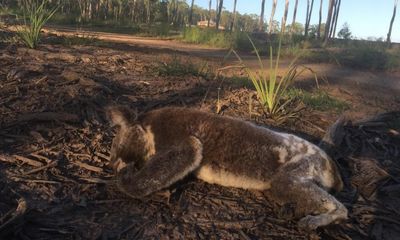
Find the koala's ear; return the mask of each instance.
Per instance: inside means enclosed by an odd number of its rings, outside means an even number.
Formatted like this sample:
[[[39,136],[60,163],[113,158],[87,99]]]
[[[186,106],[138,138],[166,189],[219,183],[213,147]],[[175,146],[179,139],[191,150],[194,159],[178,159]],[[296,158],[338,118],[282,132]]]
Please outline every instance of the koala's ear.
[[[127,107],[123,106],[108,106],[106,109],[106,113],[109,120],[112,126],[117,126],[123,128],[125,128],[130,124],[137,119],[137,112],[132,110]]]

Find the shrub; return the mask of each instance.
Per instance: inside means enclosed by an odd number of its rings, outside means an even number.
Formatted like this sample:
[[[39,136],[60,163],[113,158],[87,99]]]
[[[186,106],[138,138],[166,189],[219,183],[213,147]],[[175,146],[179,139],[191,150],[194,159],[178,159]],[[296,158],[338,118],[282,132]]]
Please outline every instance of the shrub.
[[[389,50],[385,48],[381,48],[359,47],[355,47],[343,50],[338,57],[340,63],[346,66],[363,69],[376,70],[394,70],[400,66],[400,54],[397,52]]]

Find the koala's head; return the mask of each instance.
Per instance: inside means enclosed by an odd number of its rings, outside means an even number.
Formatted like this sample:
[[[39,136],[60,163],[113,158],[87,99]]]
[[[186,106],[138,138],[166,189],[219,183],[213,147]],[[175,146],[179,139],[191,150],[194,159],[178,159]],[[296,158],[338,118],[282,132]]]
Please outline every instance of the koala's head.
[[[116,127],[116,134],[113,140],[111,150],[110,166],[117,171],[126,163],[134,162],[140,164],[144,159],[147,153],[146,143],[146,133],[142,126],[137,120],[137,114],[125,107],[109,107],[107,110],[107,115],[111,123],[111,125]]]

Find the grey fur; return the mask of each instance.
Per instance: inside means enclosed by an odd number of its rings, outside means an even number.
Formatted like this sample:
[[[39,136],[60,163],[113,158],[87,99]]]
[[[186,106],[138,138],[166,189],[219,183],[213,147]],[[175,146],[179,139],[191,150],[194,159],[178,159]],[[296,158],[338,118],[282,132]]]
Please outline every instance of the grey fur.
[[[195,174],[198,178],[208,182],[228,186],[268,191],[273,200],[281,205],[296,203],[296,215],[304,217],[299,221],[299,226],[311,229],[327,225],[333,222],[347,218],[347,209],[327,191],[333,190],[340,191],[343,185],[339,172],[335,164],[321,149],[305,140],[290,134],[281,133],[237,119],[219,116],[187,108],[165,108],[145,113],[134,119],[128,109],[122,108],[113,108],[109,110],[109,118],[119,129],[114,139],[111,151],[111,166],[118,170],[122,161],[127,165],[117,172],[118,186],[124,192],[134,198],[141,198],[163,188],[167,187],[191,173]]]

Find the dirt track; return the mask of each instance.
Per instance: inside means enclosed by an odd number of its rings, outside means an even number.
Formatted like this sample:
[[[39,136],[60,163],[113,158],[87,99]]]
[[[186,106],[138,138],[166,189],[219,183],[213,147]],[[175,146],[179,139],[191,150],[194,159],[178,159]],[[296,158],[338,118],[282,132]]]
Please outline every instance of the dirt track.
[[[83,35],[87,34],[95,36],[100,40],[116,42],[129,44],[143,48],[159,49],[177,51],[192,56],[200,57],[212,60],[221,61],[226,55],[228,51],[225,49],[214,48],[205,46],[184,43],[172,40],[164,40],[145,37],[139,37],[123,34],[109,33],[85,30],[79,30],[72,28],[58,27],[56,28],[48,28],[47,31],[61,35],[73,35],[77,34]],[[371,91],[376,86],[388,89],[400,93],[400,71],[393,73],[389,73],[366,71],[358,70],[334,64],[306,64],[306,66],[312,67],[320,76],[324,76],[329,79],[334,79],[335,84],[343,86],[360,85],[367,85],[371,87]],[[256,57],[245,53],[242,57],[246,66],[253,68],[258,68],[259,64]],[[227,65],[237,63],[236,59],[232,58],[226,62]],[[282,68],[284,68],[288,63],[288,61],[283,61]],[[269,63],[267,59],[265,63]],[[307,78],[311,75],[303,77]]]

